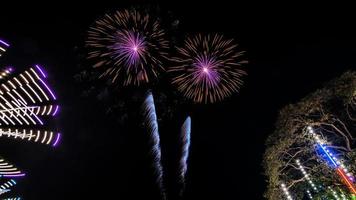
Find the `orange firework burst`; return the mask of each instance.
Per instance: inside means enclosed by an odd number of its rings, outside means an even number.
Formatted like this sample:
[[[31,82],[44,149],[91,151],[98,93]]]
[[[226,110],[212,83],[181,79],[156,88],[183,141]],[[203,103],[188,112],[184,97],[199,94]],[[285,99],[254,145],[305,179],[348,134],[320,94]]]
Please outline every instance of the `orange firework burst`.
[[[245,52],[243,51],[237,51],[237,46],[232,39],[228,40],[222,36],[216,34],[212,36],[210,35],[204,36],[200,34],[193,37],[187,37],[183,47],[177,47],[177,56],[171,59],[175,65],[168,70],[173,76],[172,82],[184,96],[198,103],[211,103],[222,100],[226,97],[230,96],[235,92],[237,92],[243,83],[241,78],[247,73],[240,68],[248,62],[242,58]]]
[[[117,11],[111,14],[107,14],[95,22],[90,28],[88,32],[88,37],[86,44],[89,50],[88,59],[95,61],[94,67],[103,69],[101,76],[110,76],[112,83],[117,81],[127,85],[131,84],[136,85],[143,83],[147,83],[158,76],[159,71],[164,71],[162,63],[167,56],[168,42],[165,38],[165,33],[161,28],[160,21],[156,18],[151,16],[145,12],[140,12],[136,10],[125,10],[121,11]]]

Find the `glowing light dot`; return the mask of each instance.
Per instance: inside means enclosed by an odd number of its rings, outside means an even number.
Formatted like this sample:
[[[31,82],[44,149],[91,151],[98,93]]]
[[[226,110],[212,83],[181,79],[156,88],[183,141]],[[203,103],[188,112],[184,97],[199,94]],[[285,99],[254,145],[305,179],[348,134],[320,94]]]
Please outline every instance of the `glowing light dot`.
[[[207,67],[203,67],[203,72],[205,73],[209,73],[209,69]]]

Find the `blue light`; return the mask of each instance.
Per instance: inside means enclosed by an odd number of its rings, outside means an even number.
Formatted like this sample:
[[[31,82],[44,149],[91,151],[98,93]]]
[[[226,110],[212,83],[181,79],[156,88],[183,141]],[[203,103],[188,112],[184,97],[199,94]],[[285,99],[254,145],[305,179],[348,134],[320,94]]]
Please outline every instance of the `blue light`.
[[[320,148],[331,162],[334,166],[334,167],[338,167],[338,164],[337,166],[336,162],[329,154],[326,150],[324,146],[320,144],[317,145],[320,147]]]

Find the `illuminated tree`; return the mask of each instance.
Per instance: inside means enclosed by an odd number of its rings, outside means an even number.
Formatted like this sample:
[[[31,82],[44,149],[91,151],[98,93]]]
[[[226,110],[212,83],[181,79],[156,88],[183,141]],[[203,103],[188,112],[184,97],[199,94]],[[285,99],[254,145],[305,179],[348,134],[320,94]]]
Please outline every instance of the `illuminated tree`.
[[[351,172],[356,172],[356,144],[355,140],[356,134],[356,72],[347,72],[337,79],[329,83],[323,88],[309,95],[296,104],[286,106],[280,111],[276,126],[276,130],[268,139],[266,143],[267,147],[264,157],[264,165],[268,184],[268,188],[265,197],[269,199],[283,199],[287,197],[281,191],[281,184],[284,184],[293,199],[302,199],[312,195],[314,199],[319,199],[323,197],[333,197],[335,191],[341,200],[343,194],[348,197],[352,190],[345,180],[355,181]],[[346,172],[343,172],[345,176],[344,179],[337,171],[339,166],[343,166]],[[335,164],[329,163],[334,159]]]

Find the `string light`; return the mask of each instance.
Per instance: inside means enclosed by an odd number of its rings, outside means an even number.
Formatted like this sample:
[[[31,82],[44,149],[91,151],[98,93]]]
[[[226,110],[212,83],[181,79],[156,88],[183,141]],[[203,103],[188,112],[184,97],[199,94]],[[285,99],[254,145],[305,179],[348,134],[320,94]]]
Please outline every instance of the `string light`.
[[[304,168],[301,164],[299,160],[297,158],[296,162],[300,170],[308,182],[312,187],[315,192],[317,192],[318,191],[316,186],[311,179],[309,174],[307,174]]]
[[[330,187],[328,187],[329,189],[332,193],[332,194],[336,200],[340,200],[339,196],[338,196],[337,192]]]
[[[281,186],[284,193],[288,200],[293,200],[293,199],[290,194],[285,184],[283,183],[282,182]]]
[[[309,199],[313,199],[311,192],[308,190],[307,189],[307,194],[309,198]]]
[[[316,140],[318,148],[320,149],[321,153],[323,153],[331,165],[332,168],[335,168],[338,174],[344,181],[348,187],[349,187],[353,194],[356,194],[356,190],[353,184],[354,179],[352,174],[348,171],[344,164],[341,163],[327,147],[325,144],[325,142],[316,134],[311,126],[308,126],[307,128],[309,132],[313,137]]]

